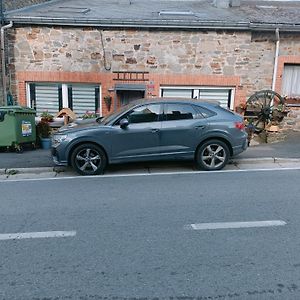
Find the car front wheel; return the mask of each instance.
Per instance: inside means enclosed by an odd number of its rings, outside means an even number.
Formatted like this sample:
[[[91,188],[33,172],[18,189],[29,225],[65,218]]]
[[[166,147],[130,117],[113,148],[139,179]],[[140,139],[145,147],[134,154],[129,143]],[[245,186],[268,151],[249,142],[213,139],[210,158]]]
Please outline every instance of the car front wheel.
[[[224,142],[217,140],[210,140],[208,141],[207,141],[198,148],[196,155],[196,164],[199,169],[211,171],[216,170],[221,170],[227,164],[229,157],[229,151],[228,147]]]
[[[104,170],[106,166],[107,162],[105,154],[101,148],[96,145],[88,143],[89,144],[83,144],[75,148],[71,156],[71,164],[75,171],[81,175],[96,175],[103,174]]]

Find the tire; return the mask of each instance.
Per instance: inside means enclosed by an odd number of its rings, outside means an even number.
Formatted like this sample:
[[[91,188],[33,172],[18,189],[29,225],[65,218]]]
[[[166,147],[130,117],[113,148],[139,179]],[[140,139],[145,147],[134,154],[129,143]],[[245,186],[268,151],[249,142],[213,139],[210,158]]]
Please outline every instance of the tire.
[[[106,155],[102,149],[96,145],[89,143],[83,144],[75,148],[71,155],[71,164],[73,168],[78,174],[83,175],[96,175],[103,174],[105,168],[107,163]]]
[[[219,140],[208,140],[198,148],[195,159],[196,161],[196,166],[200,169],[209,171],[220,170],[224,168],[228,161],[230,156],[228,146],[223,142]]]

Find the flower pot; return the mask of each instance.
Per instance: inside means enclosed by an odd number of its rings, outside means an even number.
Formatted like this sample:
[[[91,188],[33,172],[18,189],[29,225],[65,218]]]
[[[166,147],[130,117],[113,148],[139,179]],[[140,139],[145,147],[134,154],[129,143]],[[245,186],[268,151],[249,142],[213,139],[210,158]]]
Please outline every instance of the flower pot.
[[[41,145],[42,149],[50,149],[51,147],[51,138],[41,138],[40,141],[41,141]]]

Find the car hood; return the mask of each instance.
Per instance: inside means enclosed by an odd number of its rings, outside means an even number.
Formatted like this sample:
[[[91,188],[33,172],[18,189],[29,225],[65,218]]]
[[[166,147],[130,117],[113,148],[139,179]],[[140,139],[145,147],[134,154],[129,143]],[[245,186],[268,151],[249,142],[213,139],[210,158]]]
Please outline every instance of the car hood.
[[[63,126],[58,130],[58,133],[70,133],[83,130],[87,130],[92,129],[104,127],[105,126],[100,124],[94,120],[83,120],[81,121],[76,121]]]

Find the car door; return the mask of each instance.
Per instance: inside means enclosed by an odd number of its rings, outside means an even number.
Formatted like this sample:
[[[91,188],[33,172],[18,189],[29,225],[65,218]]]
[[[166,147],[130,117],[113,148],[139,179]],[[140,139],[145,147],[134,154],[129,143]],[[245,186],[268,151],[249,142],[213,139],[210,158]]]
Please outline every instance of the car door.
[[[206,120],[202,115],[192,104],[184,103],[168,103],[164,104],[163,113],[163,118],[161,130],[161,153],[166,156],[170,155],[172,157],[175,155],[193,155],[196,148],[207,125]]]
[[[162,110],[162,106],[159,104],[146,104],[133,108],[132,110],[120,117],[118,122],[113,127],[113,132],[111,138],[112,139],[111,160],[120,161],[131,161],[155,159],[159,152],[160,138],[159,138],[161,126],[161,122],[160,118]],[[124,128],[120,128],[120,120],[125,118],[128,120],[129,124]]]

